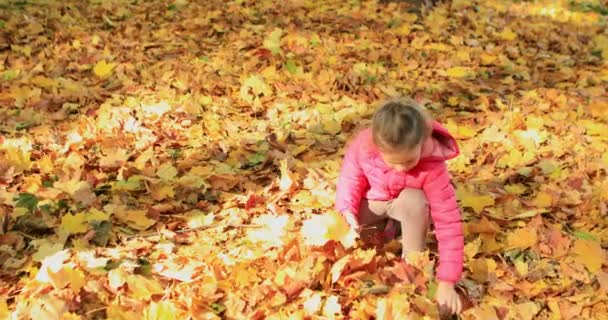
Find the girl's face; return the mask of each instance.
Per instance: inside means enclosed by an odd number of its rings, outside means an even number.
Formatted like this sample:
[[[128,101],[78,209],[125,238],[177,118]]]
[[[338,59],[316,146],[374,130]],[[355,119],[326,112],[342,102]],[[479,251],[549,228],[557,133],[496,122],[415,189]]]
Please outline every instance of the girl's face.
[[[410,150],[388,149],[381,149],[380,151],[383,161],[391,168],[397,171],[407,171],[415,167],[418,163],[420,159],[422,148],[422,144]]]

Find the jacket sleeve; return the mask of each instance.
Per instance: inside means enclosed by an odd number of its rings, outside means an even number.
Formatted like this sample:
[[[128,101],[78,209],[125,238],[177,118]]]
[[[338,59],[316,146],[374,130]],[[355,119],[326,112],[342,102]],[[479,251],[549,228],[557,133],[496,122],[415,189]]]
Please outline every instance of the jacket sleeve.
[[[358,216],[360,205],[360,203],[364,193],[369,186],[368,181],[359,163],[358,144],[354,143],[350,143],[347,148],[339,175],[337,184],[335,209],[341,213],[344,213],[347,209],[356,216]]]
[[[434,167],[424,181],[423,188],[428,201],[438,243],[439,257],[439,264],[436,275],[439,280],[454,283],[458,282],[462,274],[464,255],[464,238],[463,229],[460,212],[457,202],[454,188],[451,182],[450,176],[445,162],[441,162]]]

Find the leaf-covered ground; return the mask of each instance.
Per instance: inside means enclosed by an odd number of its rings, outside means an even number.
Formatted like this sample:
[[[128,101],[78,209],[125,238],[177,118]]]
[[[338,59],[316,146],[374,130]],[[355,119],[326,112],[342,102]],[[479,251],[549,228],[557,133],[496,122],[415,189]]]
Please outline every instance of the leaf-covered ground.
[[[0,318],[25,319],[333,319],[402,319],[435,318],[433,263],[436,254],[431,233],[428,252],[410,265],[401,261],[397,241],[383,245],[372,240],[353,246],[344,224],[331,210],[344,143],[368,122],[376,104],[385,98],[401,94],[414,96],[457,136],[463,154],[449,163],[466,227],[465,274],[459,286],[468,309],[460,316],[465,319],[608,319],[608,206],[608,38],[605,1],[454,1],[436,5],[431,11],[411,10],[406,3],[387,1],[117,1],[0,1],[0,286]]]

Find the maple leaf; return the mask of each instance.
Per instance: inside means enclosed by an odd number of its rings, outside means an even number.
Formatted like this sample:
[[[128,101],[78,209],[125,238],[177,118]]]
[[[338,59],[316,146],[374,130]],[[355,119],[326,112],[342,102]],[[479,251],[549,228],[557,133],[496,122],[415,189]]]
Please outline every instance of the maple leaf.
[[[65,181],[59,181],[55,182],[54,186],[55,188],[67,193],[69,195],[75,200],[85,205],[89,205],[96,200],[96,195],[95,195],[91,186],[87,181],[71,180]]]
[[[508,234],[507,239],[510,248],[523,248],[534,247],[538,241],[538,237],[537,233],[535,229],[525,228],[520,228]]]
[[[301,232],[306,244],[314,246],[321,246],[331,240],[339,241],[346,247],[351,247],[355,244],[356,232],[350,228],[344,218],[338,213],[332,210],[325,214],[315,215],[309,219],[303,222]]]
[[[283,32],[283,30],[279,28],[276,28],[264,39],[263,44],[264,48],[268,49],[269,50],[275,55],[281,54],[282,53],[281,46],[281,39]]]
[[[271,95],[272,91],[271,87],[266,84],[259,76],[255,75],[251,75],[243,81],[240,91],[240,95],[241,99],[250,103],[257,99],[261,95],[266,96],[266,97]]]
[[[109,213],[136,230],[146,230],[157,222],[153,219],[148,218],[146,210],[128,209],[122,205],[113,204],[109,204],[104,207],[104,211]]]
[[[116,63],[109,63],[104,60],[100,60],[100,61],[96,63],[93,69],[94,74],[98,77],[101,78],[105,78],[109,76],[112,72],[114,68],[116,65]]]
[[[480,213],[485,207],[494,205],[495,201],[493,196],[489,195],[478,195],[474,193],[468,188],[459,186],[456,191],[456,194],[461,206],[466,207],[471,207],[476,213]]]
[[[247,238],[254,243],[258,243],[267,248],[275,246],[281,246],[286,242],[284,242],[287,235],[287,228],[289,221],[289,216],[284,215],[278,216],[270,214],[266,214],[257,217],[252,220],[252,224],[259,226],[258,227],[247,230]]]
[[[475,74],[474,71],[469,68],[465,67],[453,67],[446,70],[446,74],[450,77],[459,78],[467,78],[474,77]]]
[[[597,273],[601,268],[602,264],[605,260],[604,256],[604,252],[599,243],[595,241],[582,239],[577,239],[574,243],[574,245],[571,252],[575,255],[576,259],[582,263],[591,273]]]
[[[298,185],[295,174],[290,170],[288,166],[287,159],[282,159],[280,162],[281,180],[280,178],[279,186],[280,190],[286,192],[290,194],[294,192],[297,189]]]

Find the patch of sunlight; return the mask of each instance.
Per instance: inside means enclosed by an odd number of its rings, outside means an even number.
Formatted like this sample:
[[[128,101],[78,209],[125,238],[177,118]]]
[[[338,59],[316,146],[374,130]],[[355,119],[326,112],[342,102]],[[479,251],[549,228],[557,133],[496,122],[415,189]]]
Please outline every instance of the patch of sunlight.
[[[284,241],[287,234],[287,227],[289,223],[289,216],[285,215],[281,215],[277,216],[272,214],[264,214],[253,219],[252,224],[259,226],[259,227],[247,230],[247,239],[252,242],[261,244],[265,247],[279,247],[285,244]]]
[[[334,211],[329,212],[324,214],[314,215],[308,220],[304,221],[301,232],[306,244],[312,246],[321,246],[331,240],[339,241],[346,247],[352,247],[355,243],[357,235],[355,231],[350,229],[345,219],[338,213]]]
[[[64,266],[64,262],[69,259],[71,255],[69,249],[64,249],[66,250],[59,251],[47,257],[42,260],[42,264],[36,276],[36,280],[45,283],[52,283],[53,280],[50,273],[56,273],[61,270]]]
[[[148,116],[154,115],[158,117],[162,116],[164,114],[170,110],[171,110],[171,106],[166,102],[164,101],[158,102],[160,103],[142,105],[142,111],[143,109],[145,115]]]
[[[515,3],[510,6],[509,12],[519,15],[526,16],[533,16],[548,17],[555,21],[564,22],[568,22],[583,26],[588,26],[596,24],[600,21],[600,15],[594,12],[586,12],[574,11],[570,1],[561,0],[557,1],[546,1],[530,2],[525,2]]]

